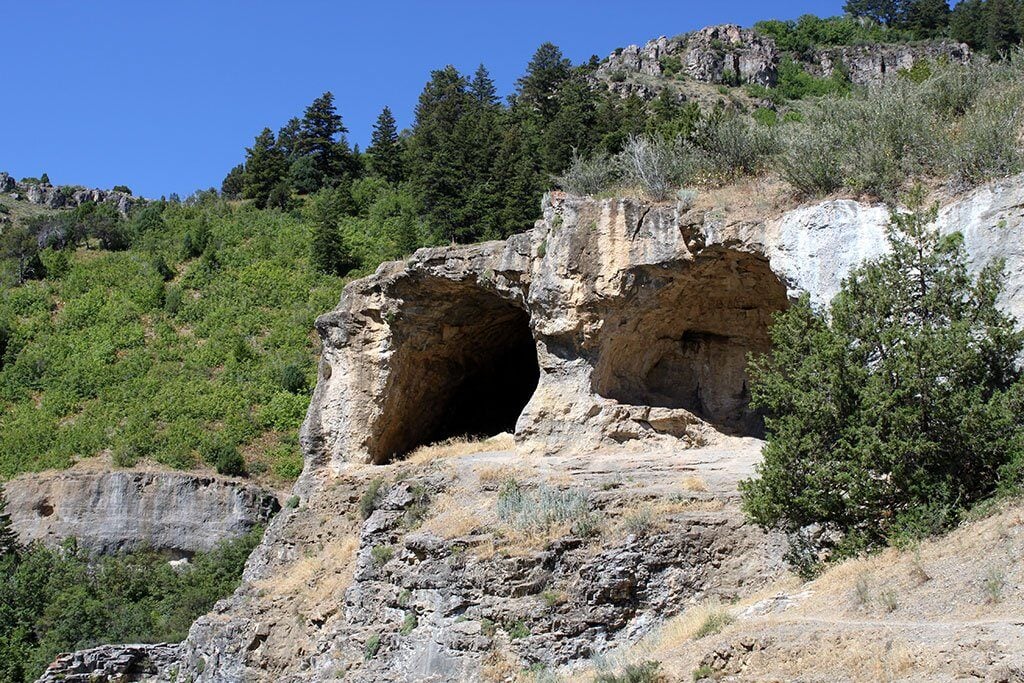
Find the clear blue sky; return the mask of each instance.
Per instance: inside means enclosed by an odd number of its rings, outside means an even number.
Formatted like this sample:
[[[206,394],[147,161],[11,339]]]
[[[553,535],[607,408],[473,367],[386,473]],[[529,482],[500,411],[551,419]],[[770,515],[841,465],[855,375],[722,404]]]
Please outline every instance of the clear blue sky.
[[[823,16],[840,13],[843,0],[719,1],[498,0],[337,2],[302,0],[278,3],[235,0],[109,0],[103,1],[40,0],[2,4],[4,68],[0,88],[0,168],[20,177],[48,173],[53,183],[105,187],[127,183],[136,193],[152,197],[217,185],[264,125],[275,130],[326,89],[334,93],[352,142],[366,146],[374,120],[384,104],[391,106],[401,127],[410,125],[416,99],[431,70],[451,64],[468,73],[483,61],[503,94],[509,93],[537,45],[555,41],[576,64],[594,54],[604,57],[615,48],[726,21],[746,25],[763,18],[794,18],[809,11]]]

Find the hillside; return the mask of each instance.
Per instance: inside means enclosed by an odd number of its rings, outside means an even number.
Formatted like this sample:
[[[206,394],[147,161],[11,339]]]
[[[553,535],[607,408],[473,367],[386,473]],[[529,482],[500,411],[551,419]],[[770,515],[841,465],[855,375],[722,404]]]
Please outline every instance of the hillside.
[[[552,42],[540,46],[505,100],[483,64],[471,75],[450,66],[431,72],[407,131],[385,106],[366,150],[351,144],[335,94],[326,91],[295,117],[260,131],[218,188],[158,199],[0,174],[0,682],[59,681],[127,680],[232,683],[327,680],[647,683],[698,680],[1016,680],[1024,676],[1020,611],[1024,468],[1024,331],[1024,250],[1024,66],[1017,33],[995,30],[1012,0],[971,0],[935,19],[912,13],[713,26],[573,65]]]

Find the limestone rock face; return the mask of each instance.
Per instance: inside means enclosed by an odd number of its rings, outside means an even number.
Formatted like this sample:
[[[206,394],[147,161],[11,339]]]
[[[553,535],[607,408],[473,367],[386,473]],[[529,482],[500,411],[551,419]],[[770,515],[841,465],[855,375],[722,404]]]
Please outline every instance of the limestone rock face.
[[[642,46],[633,45],[620,49],[608,56],[595,72],[595,80],[620,96],[635,95],[647,100],[655,97],[673,80],[685,79],[712,85],[746,83],[771,87],[777,84],[778,67],[783,55],[772,39],[753,30],[727,24],[709,27],[673,38],[659,37]],[[821,48],[802,58],[801,65],[816,76],[829,76],[841,68],[855,85],[875,85],[922,60],[940,60],[955,64],[965,64],[977,58],[966,44],[944,40],[899,44],[875,44]]]
[[[744,369],[747,353],[767,350],[770,316],[803,291],[818,305],[828,303],[851,268],[885,250],[886,207],[841,200],[803,207],[766,221],[730,221],[726,213],[687,211],[668,205],[647,205],[634,200],[594,200],[554,194],[545,203],[544,217],[532,231],[501,241],[467,247],[422,249],[407,262],[383,264],[376,273],[347,287],[337,309],[316,321],[324,346],[319,379],[302,435],[310,467],[339,467],[346,461],[383,463],[422,444],[456,434],[514,431],[521,448],[544,451],[588,448],[642,439],[701,444],[710,430],[757,436],[761,419],[750,409]],[[962,232],[975,269],[995,258],[1005,258],[1009,282],[1003,302],[1009,311],[1024,318],[1024,250],[1007,236],[1024,222],[1024,184],[1019,177],[981,188],[941,210],[939,230]]]
[[[852,83],[859,85],[873,85],[882,82],[886,77],[911,68],[920,60],[941,60],[953,64],[966,64],[976,57],[967,45],[948,40],[932,42],[907,44],[887,44],[833,47],[816,51],[808,66],[812,72],[824,76],[831,76],[837,68],[845,69]]]
[[[36,683],[95,683],[99,681],[112,681],[171,680],[170,676],[160,676],[161,672],[173,665],[179,655],[180,644],[149,644],[106,645],[60,656],[46,670]]]
[[[212,477],[188,473],[130,471],[88,472],[64,471],[23,475],[4,484],[7,509],[14,529],[23,543],[38,541],[53,546],[74,535],[80,546],[91,552],[108,553],[146,547],[173,555],[186,556],[211,549],[223,540],[241,535],[256,525],[265,523],[280,507],[274,495],[256,487]]]
[[[0,172],[0,193],[9,193],[16,199],[23,199],[31,203],[52,209],[67,208],[74,208],[88,202],[113,204],[124,217],[141,199],[128,193],[114,190],[88,189],[78,186],[55,186],[48,184],[18,182],[6,172]]]

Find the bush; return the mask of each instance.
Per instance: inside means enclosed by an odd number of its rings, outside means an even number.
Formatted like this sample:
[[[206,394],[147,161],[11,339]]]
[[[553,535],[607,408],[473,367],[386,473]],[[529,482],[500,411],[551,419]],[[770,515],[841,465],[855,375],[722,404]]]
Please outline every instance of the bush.
[[[718,609],[708,614],[694,633],[693,638],[698,639],[719,633],[721,631],[735,620],[728,610],[722,609]]]
[[[771,330],[773,354],[754,359],[750,365],[752,402],[766,412],[767,444],[755,479],[742,482],[743,507],[755,522],[794,534],[816,525],[820,553],[844,554],[951,527],[968,507],[993,493],[1024,453],[1023,391],[1015,361],[1024,347],[1024,337],[995,305],[1002,288],[1002,263],[989,264],[975,280],[969,274],[961,235],[938,236],[929,226],[938,208],[923,209],[919,191],[910,199],[911,213],[893,213],[889,236],[890,253],[853,271],[825,314],[812,308],[806,296],[776,319]]]
[[[658,683],[663,680],[660,671],[660,664],[654,660],[638,664],[629,664],[624,667],[621,673],[616,674],[610,673],[600,673],[594,679],[594,683]]]
[[[497,515],[502,521],[518,529],[526,531],[544,531],[556,524],[575,521],[589,514],[589,497],[586,492],[576,489],[560,489],[543,484],[535,489],[528,489],[512,478],[503,483],[499,491],[497,503]]]
[[[571,163],[562,175],[556,178],[557,184],[567,192],[577,195],[593,195],[609,189],[618,181],[619,175],[616,165],[606,153],[599,152],[589,157],[583,157],[575,149]]]
[[[642,188],[651,199],[661,200],[667,197],[671,188],[681,184],[694,175],[699,163],[697,157],[689,147],[679,138],[671,140],[659,135],[645,136],[635,135],[628,138],[623,149],[616,157],[617,164],[621,167],[625,182]]]
[[[241,476],[245,474],[245,465],[244,460],[237,447],[221,441],[216,441],[205,446],[202,450],[203,459],[208,463],[214,466],[219,474],[230,476]]]
[[[359,511],[362,519],[367,519],[376,509],[381,499],[386,492],[386,486],[383,478],[378,477],[372,480],[361,498],[359,502]]]

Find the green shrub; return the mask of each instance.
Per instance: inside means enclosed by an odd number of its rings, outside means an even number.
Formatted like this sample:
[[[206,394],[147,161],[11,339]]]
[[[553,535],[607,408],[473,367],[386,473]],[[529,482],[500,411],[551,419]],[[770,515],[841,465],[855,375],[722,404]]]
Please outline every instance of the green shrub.
[[[400,634],[404,636],[411,634],[418,624],[418,619],[415,613],[411,611],[406,613],[399,631]]]
[[[369,660],[375,657],[379,650],[381,645],[381,639],[379,634],[372,634],[365,644],[364,647],[364,659]]]
[[[362,519],[367,519],[376,509],[381,499],[386,494],[386,488],[384,478],[378,477],[371,481],[359,502],[359,512]]]
[[[1021,456],[1023,391],[1015,361],[1024,346],[1024,338],[995,304],[1002,287],[1002,263],[988,264],[977,278],[970,277],[961,235],[939,236],[929,226],[938,209],[923,209],[920,191],[910,198],[911,213],[892,213],[889,235],[890,253],[853,271],[825,313],[812,308],[806,296],[777,318],[771,329],[773,354],[755,359],[750,365],[752,402],[766,412],[767,441],[756,478],[741,483],[745,511],[759,524],[793,533],[819,524],[821,548],[840,556],[956,524],[967,507],[992,494]]]
[[[375,567],[381,567],[391,560],[394,554],[394,549],[392,546],[384,545],[376,545],[371,550],[371,559]]]
[[[297,508],[300,502],[300,498],[296,495],[291,495],[286,502],[285,507],[289,509],[293,509]]]
[[[693,638],[698,639],[719,633],[727,626],[736,620],[727,609],[718,609],[708,614],[694,633]]]
[[[204,461],[214,466],[219,474],[231,476],[241,476],[245,474],[245,463],[237,447],[231,444],[221,441],[214,441],[203,446],[201,453]]]
[[[589,513],[589,495],[584,491],[577,489],[560,489],[543,484],[534,489],[528,488],[513,479],[509,479],[501,485],[496,506],[499,519],[516,528],[529,531],[544,531],[556,524],[571,522]]]

